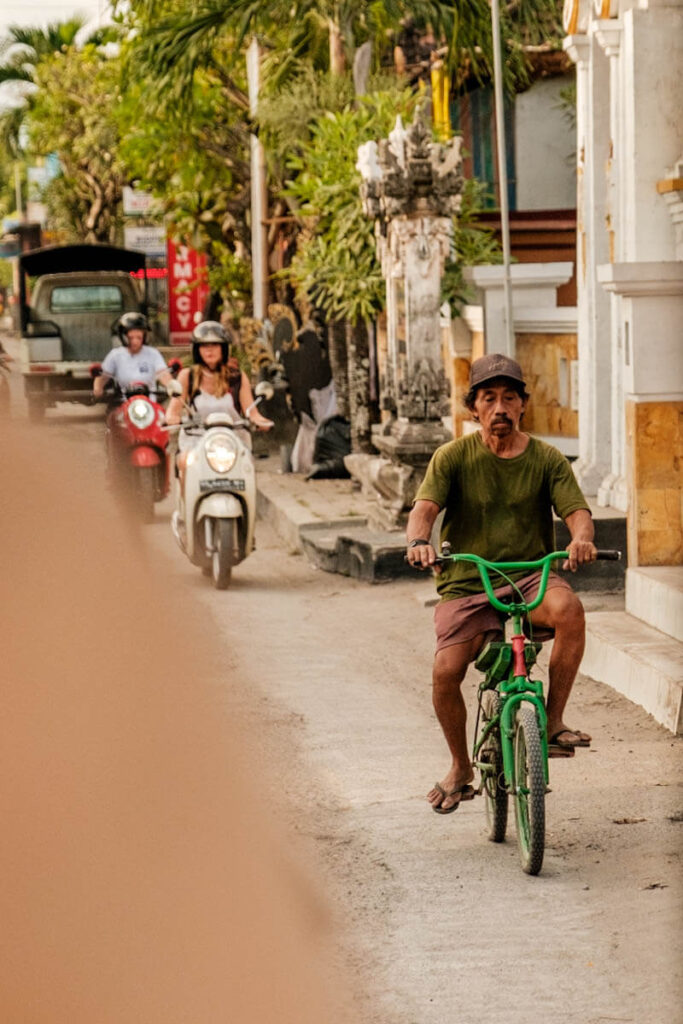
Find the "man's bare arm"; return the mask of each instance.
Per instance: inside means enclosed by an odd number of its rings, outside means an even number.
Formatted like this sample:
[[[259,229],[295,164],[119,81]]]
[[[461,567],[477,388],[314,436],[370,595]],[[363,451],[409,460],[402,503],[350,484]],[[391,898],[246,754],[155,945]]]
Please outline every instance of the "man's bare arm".
[[[589,511],[585,509],[580,509],[566,516],[565,521],[571,536],[571,540],[567,548],[570,558],[563,564],[563,568],[568,568],[575,572],[579,564],[595,561],[597,552],[594,543],[594,525],[592,517]]]
[[[434,565],[436,552],[430,541],[433,527],[440,510],[439,505],[434,502],[422,499],[415,502],[409,516],[406,531],[406,538],[408,546],[407,557],[410,564],[420,568],[426,568]],[[411,542],[418,539],[427,541],[429,543],[410,547]]]

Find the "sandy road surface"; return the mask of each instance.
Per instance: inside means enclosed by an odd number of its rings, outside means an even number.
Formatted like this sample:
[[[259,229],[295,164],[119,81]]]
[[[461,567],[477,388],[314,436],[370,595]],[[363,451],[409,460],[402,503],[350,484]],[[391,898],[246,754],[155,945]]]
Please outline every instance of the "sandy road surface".
[[[257,553],[235,571],[232,589],[220,594],[176,551],[164,508],[147,532],[157,566],[222,635],[226,660],[216,669],[225,691],[226,709],[259,731],[255,757],[270,770],[271,785],[262,795],[263,814],[280,816],[318,852],[326,888],[339,922],[340,959],[350,965],[362,996],[362,1024],[516,1024],[532,1020],[548,1024],[677,1024],[683,1020],[681,966],[681,744],[640,710],[604,686],[579,679],[568,720],[593,733],[593,747],[572,760],[551,762],[547,849],[542,876],[530,879],[520,871],[513,836],[501,847],[485,842],[483,801],[467,802],[453,816],[435,816],[424,802],[424,794],[446,768],[443,743],[431,711],[428,681],[432,647],[431,611],[419,606],[410,582],[374,587],[313,570],[302,558],[283,551],[266,524],[259,524]],[[86,410],[71,417],[49,412],[45,430],[68,431],[85,460],[98,458],[99,419]],[[475,674],[466,683],[471,700]]]

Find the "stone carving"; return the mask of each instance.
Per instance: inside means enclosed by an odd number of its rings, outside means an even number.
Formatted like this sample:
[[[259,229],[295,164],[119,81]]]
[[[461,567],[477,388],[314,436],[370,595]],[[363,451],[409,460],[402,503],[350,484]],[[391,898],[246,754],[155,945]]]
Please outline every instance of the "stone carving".
[[[387,287],[387,358],[380,370],[380,406],[392,416],[373,436],[373,443],[386,458],[365,457],[368,463],[353,455],[346,461],[351,475],[358,478],[366,493],[374,492],[384,528],[399,528],[425,466],[435,448],[449,438],[441,419],[449,414],[449,390],[441,356],[441,276],[450,251],[454,216],[459,211],[463,186],[461,140],[458,136],[445,143],[434,142],[426,105],[422,105],[409,128],[404,127],[399,116],[388,138],[359,146],[357,167],[362,177],[361,196],[365,214],[375,220],[377,250]]]
[[[406,131],[399,115],[394,128],[387,139],[380,140],[379,145],[372,141],[359,146],[357,168],[362,176],[361,195],[366,215],[386,221],[396,216],[424,211],[435,216],[452,216],[459,211],[464,180],[461,171],[462,159],[461,155],[462,137],[454,137],[445,144],[433,143],[431,129],[426,120],[426,106],[421,106],[412,125]]]
[[[431,362],[425,358],[420,362],[411,376],[401,381],[399,388],[397,407],[402,415],[410,419],[437,420],[449,413],[449,388],[442,366],[435,370]]]

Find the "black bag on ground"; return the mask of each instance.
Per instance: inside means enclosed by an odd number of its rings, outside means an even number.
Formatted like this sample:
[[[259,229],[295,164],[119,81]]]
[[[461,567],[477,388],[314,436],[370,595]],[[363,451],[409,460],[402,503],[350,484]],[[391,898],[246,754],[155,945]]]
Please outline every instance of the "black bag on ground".
[[[328,418],[319,424],[316,431],[313,459],[313,464],[305,479],[342,478],[348,478],[350,475],[343,462],[343,457],[351,452],[350,435],[350,422],[343,417],[337,415]]]

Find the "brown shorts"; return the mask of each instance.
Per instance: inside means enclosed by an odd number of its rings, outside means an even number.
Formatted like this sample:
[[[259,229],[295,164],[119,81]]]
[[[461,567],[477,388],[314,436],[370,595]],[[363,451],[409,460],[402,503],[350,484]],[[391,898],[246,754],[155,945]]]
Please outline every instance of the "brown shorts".
[[[469,640],[478,635],[489,633],[502,633],[501,616],[490,604],[485,592],[439,602],[435,609],[434,618],[437,642],[436,652],[446,647]],[[530,602],[537,593],[542,571],[538,570],[516,582],[523,595],[526,602]],[[572,591],[569,583],[563,578],[551,572],[548,581],[547,590],[559,587]],[[552,639],[554,630],[534,627],[534,639],[541,641]],[[495,595],[506,602],[512,597],[512,588],[508,585],[494,589]]]

